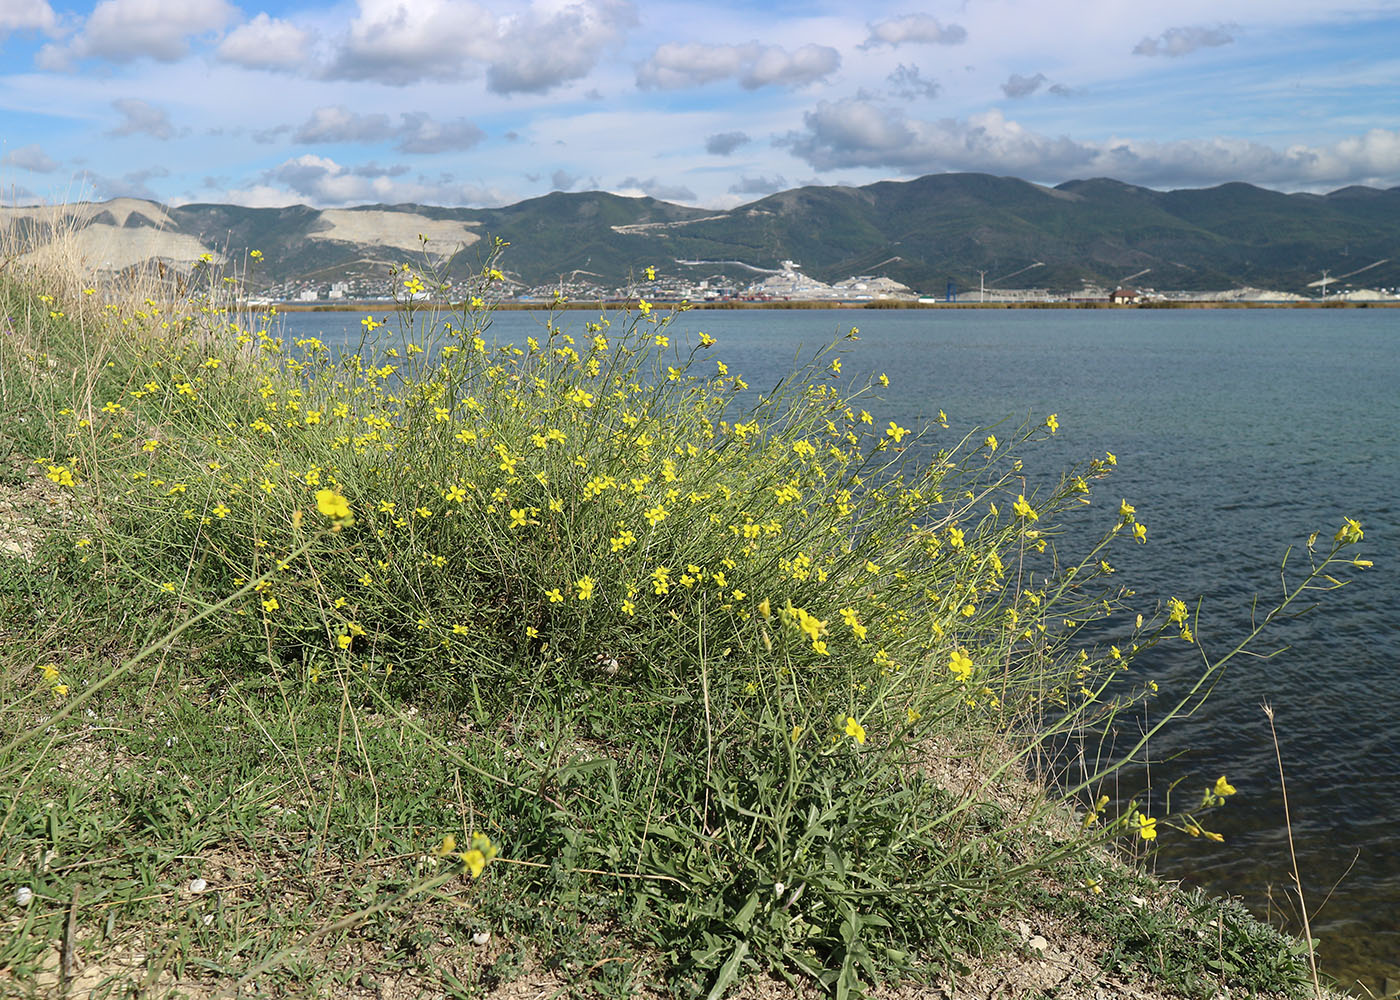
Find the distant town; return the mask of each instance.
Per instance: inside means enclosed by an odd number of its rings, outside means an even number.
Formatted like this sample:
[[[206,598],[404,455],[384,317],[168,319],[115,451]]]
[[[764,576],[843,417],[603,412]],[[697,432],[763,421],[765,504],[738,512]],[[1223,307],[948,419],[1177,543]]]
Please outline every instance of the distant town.
[[[968,288],[949,283],[941,295],[922,294],[897,281],[882,276],[854,276],[828,284],[808,276],[797,262],[786,260],[775,270],[742,265],[757,275],[747,283],[719,274],[698,280],[678,275],[659,274],[653,279],[610,288],[577,275],[544,285],[527,285],[508,274],[494,289],[493,302],[545,306],[557,302],[620,302],[641,299],[699,304],[809,302],[840,304],[863,304],[884,301],[894,304],[1005,304],[1103,302],[1126,305],[1177,302],[1300,303],[1309,301],[1400,302],[1400,288],[1352,289],[1328,293],[1324,282],[1315,296],[1247,287],[1217,291],[1158,290],[1150,287],[1125,284],[1110,288],[1088,283],[1071,294],[1033,287],[1008,288],[983,284]],[[438,292],[424,290],[407,297],[397,281],[386,277],[360,276],[331,281],[300,277],[263,288],[250,305],[295,305],[350,308],[360,305],[456,297],[457,290],[450,281]],[[470,290],[462,285],[459,293],[464,298]]]

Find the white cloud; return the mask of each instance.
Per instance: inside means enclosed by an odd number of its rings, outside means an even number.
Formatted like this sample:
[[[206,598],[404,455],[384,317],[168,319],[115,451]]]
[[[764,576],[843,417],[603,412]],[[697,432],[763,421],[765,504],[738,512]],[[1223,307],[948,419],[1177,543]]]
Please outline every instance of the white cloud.
[[[499,49],[487,70],[487,88],[496,93],[543,93],[563,83],[581,78],[591,71],[603,52],[620,43],[626,29],[636,24],[635,9],[627,0],[590,0],[569,4],[561,9],[543,14],[537,6],[529,8],[505,22],[498,41]]]
[[[175,135],[175,130],[169,119],[168,112],[142,100],[129,98],[112,101],[110,105],[122,114],[124,120],[112,129],[106,135],[117,137],[144,134],[160,140],[167,140]]]
[[[145,57],[172,63],[188,54],[190,37],[219,30],[236,16],[236,11],[224,0],[101,0],[75,36],[66,43],[45,45],[36,56],[36,64],[45,69],[68,69],[78,59],[97,58],[117,62],[128,62]]]
[[[315,109],[309,119],[292,132],[292,141],[303,144],[330,143],[375,143],[396,140],[396,148],[402,152],[414,154],[430,154],[469,149],[485,138],[485,132],[464,118],[441,122],[420,111],[401,113],[399,123],[395,124],[388,115],[380,113],[361,114],[340,106],[328,106]],[[275,135],[288,130],[284,125],[259,134],[263,141],[270,141]]]
[[[15,149],[9,152],[1,159],[0,163],[37,173],[49,173],[58,169],[59,164],[45,153],[38,143],[33,143]]]
[[[288,21],[269,17],[266,13],[259,13],[255,18],[230,32],[216,50],[216,55],[223,61],[250,68],[292,70],[304,65],[307,58],[308,33]]]
[[[869,36],[860,47],[865,50],[887,45],[892,47],[907,43],[930,44],[960,44],[966,40],[967,32],[962,26],[954,24],[943,25],[934,17],[923,14],[910,14],[868,24]]]
[[[46,0],[0,0],[0,38],[11,32],[26,30],[37,30],[52,32],[56,23],[54,11]]]
[[[485,138],[485,133],[465,118],[439,122],[422,112],[412,112],[401,115],[402,123],[397,134],[399,139],[396,148],[402,152],[413,154],[432,154],[470,149]]]
[[[362,114],[351,111],[343,106],[328,106],[315,109],[308,120],[294,131],[292,137],[293,141],[304,144],[321,143],[372,143],[386,140],[394,135],[394,127],[386,114]]]
[[[1209,28],[1202,26],[1183,26],[1170,28],[1157,37],[1144,37],[1133,49],[1134,55],[1179,57],[1204,47],[1215,47],[1227,45],[1235,41],[1227,26]]]
[[[428,80],[451,81],[473,76],[485,66],[488,90],[499,93],[541,93],[586,75],[637,20],[630,0],[579,0],[561,5],[539,1],[503,17],[470,0],[419,0],[410,8],[399,0],[358,0],[359,9],[325,74],[330,78],[371,80],[401,86]]]
[[[941,89],[940,84],[935,80],[923,78],[920,69],[917,65],[905,65],[901,63],[885,80],[891,85],[891,93],[904,100],[931,99],[937,97]]]
[[[1351,184],[1394,185],[1400,182],[1400,131],[1377,129],[1323,146],[1294,145],[1281,150],[1250,140],[1224,137],[1170,141],[1123,139],[1084,141],[1038,134],[992,110],[963,119],[917,120],[872,101],[856,98],[822,103],[805,117],[805,129],[782,139],[791,152],[819,170],[866,168],[894,169],[909,175],[948,171],[981,171],[1022,176],[1035,181],[1055,182],[1075,177],[1102,176],[1158,187],[1208,185],[1244,179],[1256,184],[1318,189]]]
[[[731,77],[737,77],[742,87],[752,90],[771,85],[789,87],[798,87],[826,77],[837,70],[841,63],[840,54],[832,47],[809,44],[790,52],[779,46],[762,45],[756,41],[737,45],[689,43],[668,43],[659,47],[637,71],[637,84],[644,89],[677,89],[697,86]]]
[[[289,160],[264,173],[255,184],[237,190],[256,196],[262,204],[270,204],[276,190],[285,192],[280,203],[289,204],[297,200],[320,206],[378,203],[415,203],[449,205],[499,205],[514,200],[498,189],[456,182],[450,177],[407,179],[408,168],[401,165],[382,167],[375,164],[347,166],[325,157],[307,154]]]

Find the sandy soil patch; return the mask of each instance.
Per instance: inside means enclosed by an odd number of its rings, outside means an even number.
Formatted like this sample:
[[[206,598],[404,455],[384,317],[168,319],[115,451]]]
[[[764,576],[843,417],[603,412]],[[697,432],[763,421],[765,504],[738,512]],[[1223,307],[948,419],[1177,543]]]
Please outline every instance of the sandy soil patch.
[[[331,227],[310,233],[312,239],[387,246],[408,251],[421,251],[424,247],[419,236],[427,237],[426,251],[438,255],[449,255],[480,240],[480,235],[473,231],[478,223],[453,220],[434,220],[421,215],[401,212],[328,209],[320,213],[320,219]]]

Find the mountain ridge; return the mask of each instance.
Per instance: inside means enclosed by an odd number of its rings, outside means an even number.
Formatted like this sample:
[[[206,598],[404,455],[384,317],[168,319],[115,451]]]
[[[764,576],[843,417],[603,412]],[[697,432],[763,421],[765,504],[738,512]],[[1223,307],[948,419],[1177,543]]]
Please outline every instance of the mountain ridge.
[[[263,258],[248,274],[254,288],[336,280],[386,283],[390,264],[415,261],[425,245],[450,277],[462,277],[480,264],[495,237],[510,242],[498,265],[522,286],[544,286],[584,275],[601,287],[624,286],[648,264],[693,279],[744,280],[744,265],[769,270],[795,260],[810,277],[828,282],[864,273],[891,278],[924,293],[941,293],[946,285],[1044,288],[1061,292],[1133,281],[1156,289],[1209,290],[1249,285],[1303,293],[1327,271],[1343,278],[1364,268],[1366,287],[1400,286],[1400,190],[1351,185],[1326,194],[1284,193],[1237,181],[1209,188],[1160,191],[1102,177],[1070,180],[1052,187],[990,174],[950,173],[858,186],[804,186],[780,191],[730,209],[706,209],[600,192],[555,192],[494,209],[385,203],[320,210],[303,204],[269,209],[203,202],[169,206],[129,198],[70,206],[0,209],[0,228],[19,229],[31,244],[65,225],[80,236],[93,268],[129,266],[140,253],[178,267],[190,266],[202,252],[242,262],[248,249],[262,250]]]

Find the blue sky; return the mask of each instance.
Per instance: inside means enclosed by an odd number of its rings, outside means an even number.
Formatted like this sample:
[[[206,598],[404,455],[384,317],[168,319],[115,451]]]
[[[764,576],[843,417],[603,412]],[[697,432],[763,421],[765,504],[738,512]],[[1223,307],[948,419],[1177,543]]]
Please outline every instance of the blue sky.
[[[1352,184],[1400,186],[1400,0],[1179,0],[1170,4],[1096,0],[954,0],[948,3],[565,0],[370,0],[236,4],[231,0],[0,0],[0,177],[8,204],[135,195],[175,204],[196,201],[271,206],[416,202],[447,205],[501,205],[559,190],[602,190],[726,208],[799,184],[858,184],[946,171],[982,171],[1049,183],[1102,175],[1157,188],[1204,187],[1236,179],[1286,191],[1326,191]]]

